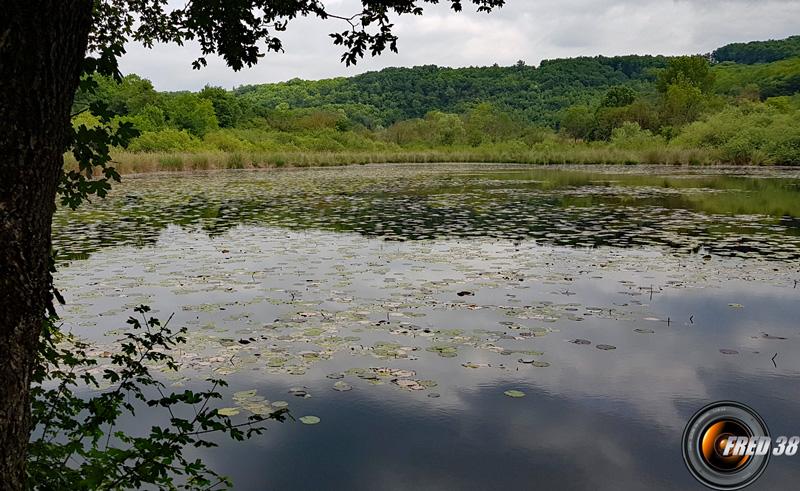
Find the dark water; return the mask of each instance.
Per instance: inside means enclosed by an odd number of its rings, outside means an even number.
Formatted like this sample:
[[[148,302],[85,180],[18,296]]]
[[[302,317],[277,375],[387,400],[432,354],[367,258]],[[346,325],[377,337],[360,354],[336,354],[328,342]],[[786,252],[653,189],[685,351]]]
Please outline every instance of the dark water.
[[[265,436],[200,454],[215,469],[234,478],[237,489],[700,489],[683,465],[679,437],[690,415],[709,402],[730,398],[752,406],[764,417],[773,435],[800,435],[797,413],[800,397],[800,178],[789,170],[743,171],[628,168],[565,169],[463,165],[459,166],[375,166],[263,173],[237,172],[129,178],[108,199],[55,218],[56,244],[64,259],[56,282],[69,301],[63,316],[70,328],[97,343],[97,351],[111,350],[131,307],[145,302],[191,330],[180,373],[164,375],[177,386],[192,386],[209,375],[226,377],[232,385],[222,406],[240,409],[239,419],[287,400],[292,416],[317,415],[320,424],[272,423]],[[797,457],[774,458],[753,489],[793,488],[800,474]],[[268,401],[232,398],[234,392],[254,389]],[[288,390],[302,385],[311,398],[294,397]],[[129,424],[132,431],[152,424],[141,418]],[[507,397],[505,390],[522,390],[524,398]],[[353,387],[348,391],[331,390],[338,381]]]

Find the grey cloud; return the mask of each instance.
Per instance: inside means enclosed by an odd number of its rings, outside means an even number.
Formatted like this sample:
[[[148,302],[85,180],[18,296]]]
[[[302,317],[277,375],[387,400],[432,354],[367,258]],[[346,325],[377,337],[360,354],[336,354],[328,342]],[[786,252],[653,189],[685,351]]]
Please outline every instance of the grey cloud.
[[[303,18],[293,21],[283,37],[286,53],[267,55],[258,66],[237,73],[230,70],[221,60],[212,58],[204,71],[192,71],[190,63],[199,53],[197,46],[190,44],[184,47],[158,45],[152,51],[131,43],[122,64],[123,73],[137,73],[152,80],[159,90],[197,89],[208,83],[230,87],[244,84],[280,81],[297,77],[311,79],[352,75],[389,66],[410,66],[426,64],[457,66],[511,64],[520,59],[535,65],[543,59],[584,55],[665,54],[703,53],[730,42],[784,37],[798,33],[800,22],[800,2],[785,0],[677,0],[668,2],[653,0],[509,0],[505,8],[489,15],[468,11],[455,15],[444,5],[428,6],[423,17],[404,17],[396,21],[400,53],[365,59],[353,68],[339,63],[340,49],[332,45],[328,33],[342,28],[334,22]],[[330,10],[343,13],[356,12],[360,2],[352,0],[329,2]]]

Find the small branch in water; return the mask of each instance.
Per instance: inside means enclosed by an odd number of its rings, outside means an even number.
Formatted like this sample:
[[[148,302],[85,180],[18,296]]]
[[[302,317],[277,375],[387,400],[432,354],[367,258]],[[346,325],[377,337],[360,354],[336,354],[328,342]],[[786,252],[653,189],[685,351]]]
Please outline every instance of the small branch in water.
[[[651,283],[650,288],[650,293],[649,297],[650,301],[652,301],[653,295],[653,286]]]
[[[667,324],[669,327],[671,323],[671,319],[669,316],[667,320]]]
[[[692,313],[689,318],[690,324],[693,324],[693,320],[694,316]]]
[[[776,365],[775,359],[778,355],[778,353],[776,352],[771,359],[771,360],[776,369],[777,367],[777,363]]]

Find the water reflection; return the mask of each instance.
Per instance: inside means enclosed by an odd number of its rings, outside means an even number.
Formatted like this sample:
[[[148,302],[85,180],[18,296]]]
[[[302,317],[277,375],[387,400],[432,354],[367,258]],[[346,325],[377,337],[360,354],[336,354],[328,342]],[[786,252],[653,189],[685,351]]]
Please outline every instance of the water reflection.
[[[76,212],[60,211],[54,223],[56,246],[64,258],[77,258],[110,245],[151,245],[168,224],[193,226],[215,235],[241,224],[348,231],[391,240],[417,240],[460,237],[487,237],[516,240],[534,239],[549,245],[634,247],[659,246],[683,252],[705,251],[717,255],[793,259],[800,257],[800,190],[797,176],[777,178],[760,176],[684,175],[685,170],[644,170],[668,174],[621,174],[615,169],[599,172],[518,167],[443,166],[428,167],[408,166],[363,167],[279,172],[227,172],[174,176],[162,175],[127,178],[108,198]]]
[[[640,176],[458,167],[445,171],[398,166],[264,174],[238,173],[142,178],[107,201],[59,217],[57,243],[70,253],[93,252],[87,259],[62,265],[56,283],[68,299],[62,318],[75,333],[95,341],[98,351],[111,350],[131,307],[144,302],[188,329],[188,347],[180,353],[181,373],[165,375],[171,384],[190,386],[211,375],[226,377],[231,385],[223,406],[234,405],[233,392],[254,389],[270,401],[288,400],[293,416],[317,415],[320,425],[274,424],[263,438],[198,454],[234,478],[238,489],[487,489],[539,487],[549,489],[699,489],[683,466],[678,440],[689,415],[709,401],[732,398],[756,407],[775,434],[796,434],[800,352],[797,221],[773,215],[777,201],[755,211],[770,193],[797,193],[795,180],[726,176]],[[775,459],[753,489],[787,487],[798,478],[791,459]],[[312,398],[293,397],[288,389],[303,385]],[[353,386],[347,393],[331,390],[338,379]],[[527,394],[516,400],[502,394],[510,388]],[[130,421],[129,428],[148,428],[152,421]],[[419,385],[420,390],[403,389],[400,380]]]

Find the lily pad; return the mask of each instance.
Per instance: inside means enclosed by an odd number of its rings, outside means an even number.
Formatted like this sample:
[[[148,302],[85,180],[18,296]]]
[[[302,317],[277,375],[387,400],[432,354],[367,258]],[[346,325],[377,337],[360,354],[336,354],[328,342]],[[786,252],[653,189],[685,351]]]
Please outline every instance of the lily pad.
[[[253,389],[251,390],[241,391],[233,393],[233,399],[236,400],[246,400],[256,396],[257,390]]]
[[[448,345],[433,345],[426,348],[426,351],[437,353],[439,356],[447,358],[456,357],[458,353],[456,347]]]
[[[299,418],[298,419],[304,424],[309,425],[313,425],[317,424],[321,421],[319,417],[311,415],[306,415],[308,416],[303,416]]]
[[[352,390],[352,386],[349,384],[343,381],[339,381],[335,383],[334,382],[333,388],[334,390],[342,392]]]
[[[232,407],[228,407],[226,408],[222,408],[217,410],[217,413],[220,415],[229,417],[238,415],[240,412],[239,408]]]
[[[507,390],[503,393],[507,396],[513,398],[520,398],[525,397],[526,394],[524,392],[517,390],[512,390],[514,389],[510,390]]]

